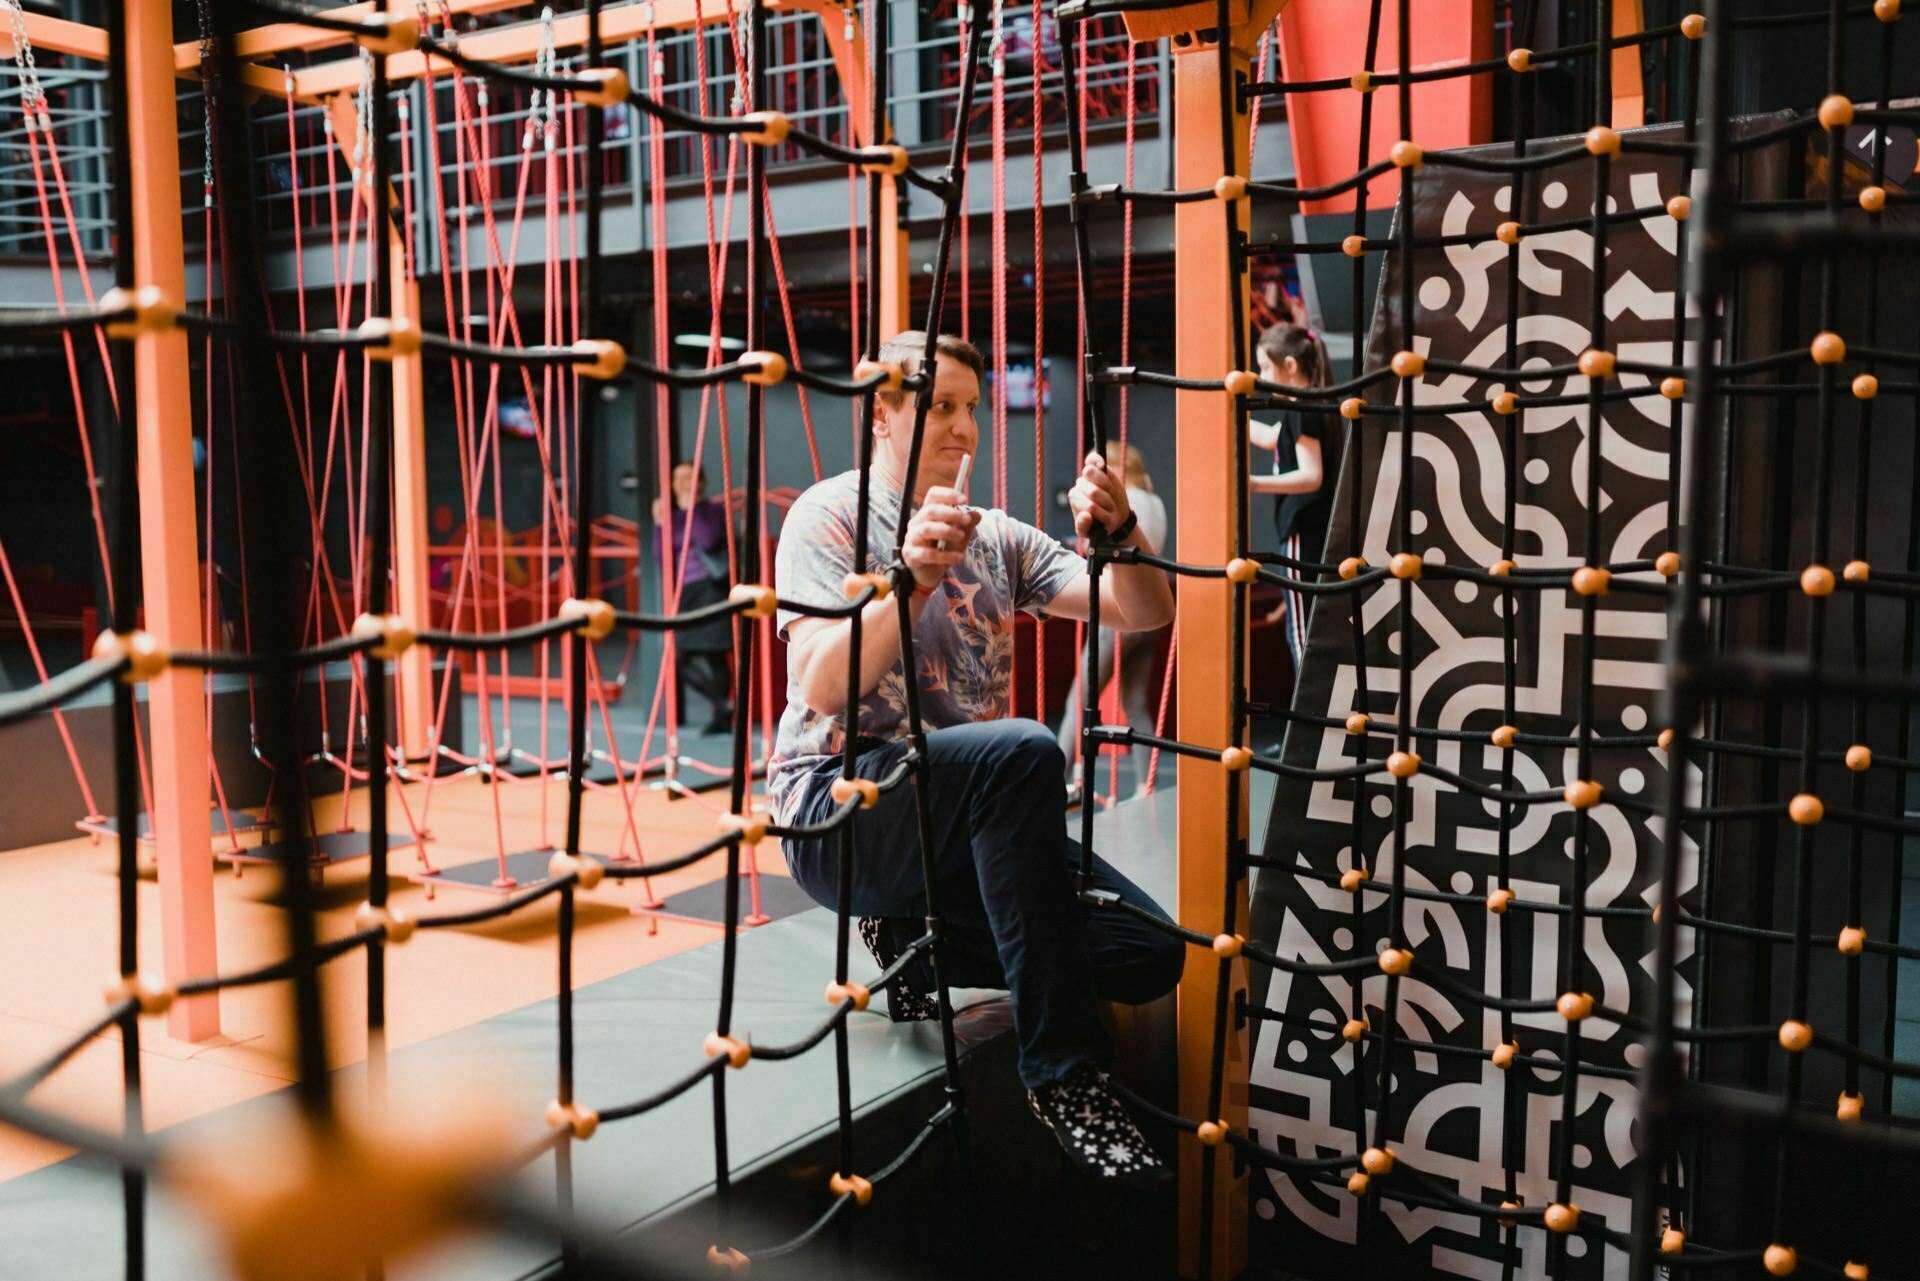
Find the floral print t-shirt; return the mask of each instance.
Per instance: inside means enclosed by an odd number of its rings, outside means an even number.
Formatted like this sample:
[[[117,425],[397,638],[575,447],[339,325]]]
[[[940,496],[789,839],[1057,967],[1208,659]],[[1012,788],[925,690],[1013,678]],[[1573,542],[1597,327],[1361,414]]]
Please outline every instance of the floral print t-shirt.
[[[928,730],[1008,716],[1016,610],[1037,614],[1086,568],[1084,559],[1042,531],[997,510],[985,509],[963,562],[950,568],[921,613],[914,634],[923,723]],[[781,528],[776,559],[776,585],[782,598],[819,606],[844,606],[843,581],[853,570],[859,472],[849,471],[815,484],[792,505]],[[786,707],[779,724],[769,778],[770,800],[777,821],[789,822],[804,776],[845,749],[846,716],[826,716],[806,706],[790,663]],[[856,732],[861,737],[890,741],[907,736],[906,677],[901,659],[860,702]],[[882,571],[893,546],[901,498],[876,477],[872,483],[866,572]],[[776,622],[783,641],[798,614],[782,609]]]

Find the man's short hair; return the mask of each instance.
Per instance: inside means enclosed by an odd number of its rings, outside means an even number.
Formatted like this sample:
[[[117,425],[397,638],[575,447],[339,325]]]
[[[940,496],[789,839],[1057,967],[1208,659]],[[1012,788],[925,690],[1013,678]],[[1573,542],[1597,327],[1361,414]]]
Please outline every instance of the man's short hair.
[[[896,335],[885,342],[877,354],[881,363],[897,364],[909,378],[920,371],[926,352],[926,335],[924,331],[910,330]],[[970,369],[983,383],[986,375],[986,362],[981,352],[964,338],[950,334],[942,334],[937,341],[937,354],[939,361],[954,360]],[[898,409],[906,402],[905,391],[877,392],[877,397],[891,409]]]

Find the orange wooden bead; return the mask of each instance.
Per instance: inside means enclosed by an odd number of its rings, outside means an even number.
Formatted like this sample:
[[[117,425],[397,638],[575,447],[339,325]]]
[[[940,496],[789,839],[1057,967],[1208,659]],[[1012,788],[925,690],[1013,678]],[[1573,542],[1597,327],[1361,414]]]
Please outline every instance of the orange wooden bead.
[[[1581,1212],[1577,1206],[1569,1204],[1553,1203],[1548,1206],[1545,1213],[1545,1225],[1551,1231],[1564,1234],[1574,1231],[1579,1224]]]
[[[1843,1267],[1844,1276],[1850,1281],[1868,1281],[1869,1275],[1868,1265],[1855,1261],[1849,1260]]]
[[[1203,1146],[1218,1146],[1226,1138],[1227,1128],[1223,1123],[1216,1121],[1200,1123],[1196,1129],[1196,1137]]]
[[[1860,1120],[1863,1110],[1863,1096],[1857,1093],[1842,1092],[1838,1097],[1835,1114],[1837,1119],[1843,1122],[1851,1122]]]
[[[1788,813],[1791,820],[1798,825],[1811,826],[1819,824],[1824,819],[1824,804],[1818,797],[1811,794],[1801,793],[1792,798],[1788,807]]]
[[[836,1006],[846,1001],[852,1001],[852,1009],[857,1012],[864,1012],[868,1007],[871,996],[871,990],[863,984],[849,982],[844,984],[837,982],[828,982],[824,990],[825,998],[829,1004]]]
[[[1883,187],[1871,185],[1861,189],[1858,197],[1859,203],[1862,209],[1870,213],[1880,213],[1885,209],[1887,192]]]
[[[1376,87],[1373,80],[1373,74],[1365,69],[1354,73],[1350,78],[1350,86],[1356,93],[1372,93]]]
[[[1604,789],[1597,780],[1575,780],[1563,789],[1563,797],[1568,805],[1577,810],[1590,809],[1601,801]]]
[[[600,1119],[598,1113],[577,1103],[563,1104],[556,1099],[548,1104],[544,1119],[551,1130],[569,1130],[573,1138],[583,1141],[591,1139],[597,1130]]]
[[[1514,898],[1513,892],[1509,888],[1501,887],[1490,892],[1486,899],[1487,911],[1497,915],[1503,915]]]
[[[1524,1208],[1524,1201],[1503,1201],[1499,1208],[1503,1210],[1516,1210]],[[1501,1228],[1511,1228],[1515,1226],[1517,1221],[1512,1218],[1501,1217],[1495,1220]]]
[[[1802,1052],[1812,1044],[1813,1033],[1810,1025],[1798,1020],[1787,1020],[1781,1024],[1778,1033],[1778,1039],[1781,1046],[1791,1052]]]
[[[1873,374],[1862,374],[1855,377],[1850,384],[1850,389],[1855,398],[1861,400],[1871,400],[1877,397],[1879,389],[1879,380]]]
[[[1350,1194],[1356,1197],[1365,1196],[1370,1182],[1369,1176],[1363,1172],[1356,1172],[1347,1179],[1346,1187]]]
[[[1362,417],[1364,410],[1364,401],[1358,397],[1348,397],[1343,400],[1340,407],[1341,416],[1350,421],[1357,420]]]
[[[1224,933],[1215,936],[1211,947],[1218,956],[1230,959],[1240,956],[1245,940],[1241,935]]]
[[[1229,772],[1245,772],[1250,768],[1252,760],[1251,750],[1236,746],[1223,749],[1220,754],[1220,763]]]
[[[1390,159],[1393,165],[1400,168],[1417,168],[1423,163],[1423,153],[1421,148],[1409,141],[1401,140],[1394,143],[1390,151]]]
[[[877,783],[872,780],[857,778],[836,778],[830,786],[830,797],[836,805],[844,805],[857,798],[861,808],[869,809],[878,804],[879,790]]]
[[[1517,734],[1516,727],[1509,725],[1502,725],[1495,728],[1491,733],[1491,742],[1497,747],[1503,749],[1509,749],[1515,746]]]
[[[1230,395],[1241,397],[1253,395],[1258,389],[1258,377],[1249,371],[1235,370],[1225,375],[1222,381],[1223,389]]]
[[[1589,153],[1596,156],[1618,156],[1621,147],[1619,134],[1607,125],[1595,125],[1586,132],[1585,139],[1585,146]]]
[[[1342,250],[1347,256],[1357,258],[1363,256],[1366,251],[1365,237],[1357,234],[1353,234],[1345,237],[1342,241]]]
[[[777,353],[765,351],[750,351],[742,354],[740,358],[741,371],[740,376],[745,383],[762,386],[778,385],[786,380],[789,372],[789,364],[785,357]]]
[[[1663,379],[1659,389],[1662,396],[1671,400],[1678,400],[1684,398],[1687,386],[1685,379],[1675,376],[1670,376]]]
[[[354,620],[351,634],[362,639],[372,639],[376,642],[367,652],[373,657],[384,660],[396,659],[415,644],[416,634],[398,614],[375,615],[363,613]]]
[[[1494,397],[1491,403],[1495,413],[1504,416],[1509,416],[1518,412],[1519,404],[1517,396],[1511,392],[1501,392]]]
[[[1213,191],[1216,199],[1231,201],[1244,199],[1247,195],[1248,181],[1244,176],[1228,175],[1215,180]]]
[[[870,1203],[873,1195],[873,1187],[871,1181],[863,1176],[855,1175],[848,1176],[835,1172],[830,1178],[829,1183],[830,1191],[837,1197],[853,1194],[856,1207],[864,1207]]]
[[[1582,353],[1577,362],[1580,373],[1590,379],[1601,380],[1613,377],[1616,369],[1616,358],[1614,354],[1605,350],[1591,349]]]
[[[729,593],[729,601],[745,603],[747,607],[742,612],[742,617],[755,618],[770,618],[776,613],[778,606],[777,596],[773,588],[755,584],[742,583],[734,586]]]
[[[1693,40],[1697,40],[1702,38],[1707,28],[1707,23],[1705,17],[1698,13],[1687,14],[1681,21],[1680,28],[1683,37]]]
[[[1391,753],[1386,762],[1388,773],[1395,778],[1404,779],[1410,778],[1418,772],[1421,762],[1420,755],[1406,751],[1396,751]]]
[[[1494,1067],[1504,1070],[1509,1068],[1513,1063],[1518,1050],[1517,1043],[1507,1042],[1494,1047],[1491,1054],[1491,1061]]]
[[[1370,724],[1370,717],[1364,713],[1356,712],[1351,714],[1346,718],[1345,725],[1346,732],[1351,735],[1363,735],[1368,732]]]
[[[1421,557],[1416,553],[1403,552],[1394,554],[1389,565],[1389,571],[1393,577],[1404,580],[1418,580],[1422,575],[1423,563]]]
[[[1382,1176],[1390,1172],[1394,1167],[1395,1159],[1392,1150],[1369,1146],[1363,1153],[1361,1159],[1362,1167],[1371,1175]]]
[[[356,932],[363,932],[377,927],[382,931],[385,941],[393,945],[405,944],[413,935],[417,925],[416,921],[395,908],[389,907],[376,908],[370,903],[362,903],[356,912],[354,923]]]
[[[1692,204],[1690,197],[1685,195],[1676,195],[1668,200],[1665,207],[1669,217],[1677,221],[1685,221],[1690,216]]]
[[[1517,566],[1512,560],[1502,559],[1489,566],[1488,572],[1491,576],[1504,577],[1510,575]]]
[[[1872,753],[1869,747],[1859,744],[1854,744],[1847,749],[1844,760],[1848,769],[1857,772],[1863,772],[1871,768],[1872,762]]]
[[[1225,570],[1228,581],[1245,586],[1257,580],[1259,568],[1258,562],[1245,558],[1235,558],[1228,562]]]
[[[1391,975],[1404,975],[1410,971],[1413,958],[1412,952],[1404,949],[1388,948],[1379,953],[1379,962],[1382,972]]]
[[[1424,374],[1425,366],[1424,355],[1411,351],[1400,351],[1393,356],[1390,363],[1392,371],[1396,376],[1403,378],[1417,378]]]
[[[725,1056],[731,1069],[743,1069],[751,1059],[751,1045],[731,1036],[724,1036],[715,1031],[707,1036],[703,1045],[704,1051],[709,1058]]]
[[[750,1258],[734,1247],[723,1251],[716,1245],[710,1245],[707,1255],[708,1263],[718,1269],[738,1273],[744,1273],[750,1271],[751,1263]]]
[[[1898,20],[1901,15],[1901,0],[1875,0],[1873,11],[1876,18],[1883,23],[1890,23]]]
[[[1556,1002],[1556,1008],[1561,1017],[1568,1022],[1579,1022],[1591,1016],[1594,1002],[1590,994],[1574,992],[1562,993]]]
[[[1341,1030],[1341,1038],[1348,1043],[1358,1043],[1363,1037],[1367,1029],[1366,1021],[1359,1019],[1350,1019],[1343,1026]]]
[[[1521,242],[1522,236],[1521,223],[1510,220],[1500,223],[1496,229],[1495,237],[1499,242],[1510,245],[1517,245]]]
[[[625,103],[631,95],[631,87],[629,79],[623,70],[614,67],[585,68],[575,73],[572,95],[577,102],[607,108]]]
[[[570,874],[574,876],[579,887],[583,890],[590,891],[596,888],[604,878],[605,868],[598,860],[586,855],[573,856],[559,850],[550,857],[548,867],[549,879],[558,879]]]
[[[873,589],[873,600],[885,599],[891,594],[891,582],[884,573],[870,572],[856,574],[851,572],[843,578],[842,587],[844,596],[850,599],[858,596],[870,587]]]
[[[1573,572],[1571,585],[1576,594],[1583,596],[1601,596],[1607,593],[1610,583],[1610,571],[1600,567],[1584,566]]]
[[[1683,1251],[1685,1243],[1685,1234],[1680,1229],[1669,1227],[1663,1231],[1660,1242],[1660,1252],[1670,1254],[1677,1254]]]
[[[1815,337],[1810,345],[1810,355],[1815,364],[1835,364],[1846,360],[1846,343],[1840,336],[1831,332],[1822,332]]]
[[[770,814],[750,812],[745,814],[723,813],[718,816],[718,825],[725,831],[738,831],[741,842],[753,846],[764,840],[772,820]]]
[[[1862,954],[1867,935],[1862,927],[1848,926],[1840,931],[1837,942],[1837,948],[1843,955],[1856,956]]]
[[[1859,560],[1849,561],[1843,568],[1842,575],[1844,581],[1856,583],[1869,581],[1871,574],[1871,566],[1867,562]]]
[[[166,670],[169,661],[167,653],[151,633],[141,630],[126,632],[100,631],[91,650],[91,658],[95,661],[125,660],[126,666],[120,677],[122,683],[135,684],[151,680]]]
[[[1818,108],[1818,118],[1822,128],[1833,129],[1842,129],[1852,124],[1854,117],[1854,107],[1851,101],[1843,95],[1836,94],[1824,98]]]
[[[1370,878],[1370,874],[1365,868],[1349,868],[1341,874],[1339,884],[1341,889],[1349,893],[1357,892],[1361,886]]]
[[[1681,559],[1677,552],[1669,551],[1660,554],[1655,561],[1655,570],[1665,577],[1673,577],[1679,573],[1681,566]]]
[[[1657,736],[1657,746],[1663,751],[1670,751],[1674,736],[1674,731],[1669,728],[1661,730]]]
[[[1830,595],[1834,589],[1835,579],[1830,568],[1820,565],[1812,565],[1803,570],[1800,580],[1800,586],[1804,594],[1811,597],[1824,597]]]
[[[1506,61],[1510,69],[1517,73],[1525,73],[1533,70],[1532,51],[1527,48],[1521,47],[1511,50],[1507,55]]]
[[[1790,1275],[1797,1269],[1797,1252],[1791,1247],[1779,1244],[1772,1244],[1767,1247],[1763,1254],[1763,1265],[1770,1274],[1777,1277],[1785,1277]]]
[[[1339,577],[1344,580],[1352,580],[1367,568],[1367,563],[1361,557],[1347,557],[1342,560],[1338,569]]]

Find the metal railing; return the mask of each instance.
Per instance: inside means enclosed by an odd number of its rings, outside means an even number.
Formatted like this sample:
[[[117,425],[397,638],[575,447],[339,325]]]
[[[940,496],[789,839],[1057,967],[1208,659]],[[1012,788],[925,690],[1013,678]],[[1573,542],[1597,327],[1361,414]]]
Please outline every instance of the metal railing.
[[[0,63],[0,255],[47,262],[50,231],[60,261],[71,267],[74,239],[89,257],[111,252],[107,143],[102,99],[105,68],[46,55],[39,58],[38,77],[46,98],[43,127],[37,112],[30,128],[24,99],[25,83],[20,69],[10,62]],[[71,207],[74,230],[67,230],[65,207]],[[66,195],[64,208],[60,197],[63,181]]]
[[[523,185],[530,213],[539,211],[547,184],[544,129],[534,122],[533,93],[462,81],[466,109],[456,109],[456,76],[442,74],[395,89],[395,176],[424,175],[438,158],[437,183],[423,181],[410,209],[415,250],[433,244],[432,218],[480,217],[483,190],[499,212],[522,197],[522,149],[535,151]],[[310,246],[325,243],[332,225],[345,226],[352,195],[352,164],[333,139],[326,108],[267,98],[258,105],[251,126],[256,157],[253,207],[270,242],[286,245],[298,218]],[[42,74],[83,245],[89,255],[110,251],[101,68],[44,58]],[[889,106],[898,140],[912,148],[950,135],[956,123],[959,20],[951,0],[894,33]],[[768,16],[768,106],[816,134],[850,142],[847,102],[819,16],[797,11]],[[699,114],[726,114],[734,109],[737,34],[725,24],[663,33],[655,44],[657,80],[643,39],[610,49],[639,92],[656,85],[670,105]],[[1003,50],[1008,131],[1031,137],[1033,76],[1041,76],[1046,131],[1062,127],[1060,42],[1050,17],[1034,25],[1035,4],[1005,8]],[[3,66],[0,77],[0,255],[44,255],[44,235],[14,67]],[[650,168],[650,119],[630,108],[608,111],[600,187],[613,201],[631,200]],[[179,137],[185,241],[191,250],[205,245],[205,123],[201,90],[187,81],[179,93]],[[1092,129],[1123,115],[1128,91],[1128,41],[1116,20],[1089,36],[1085,83]],[[725,179],[726,147],[697,134],[671,129],[663,135],[665,175],[670,186],[700,182],[705,147],[716,182]],[[1164,89],[1161,55],[1140,56],[1131,76],[1135,107],[1142,122],[1157,120]],[[561,111],[553,146],[559,164],[578,166],[584,161],[583,113]],[[785,145],[766,157],[773,172],[833,167]],[[982,93],[974,125],[984,135],[991,97]],[[578,56],[558,59],[562,71],[579,66]]]

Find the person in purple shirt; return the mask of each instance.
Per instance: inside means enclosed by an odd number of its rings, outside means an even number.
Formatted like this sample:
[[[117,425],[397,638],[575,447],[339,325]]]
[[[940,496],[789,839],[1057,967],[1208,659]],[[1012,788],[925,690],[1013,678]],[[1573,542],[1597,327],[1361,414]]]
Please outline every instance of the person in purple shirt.
[[[672,510],[670,519],[665,495],[654,501],[654,551],[658,558],[665,533],[670,529],[671,574],[682,583],[678,609],[682,613],[724,601],[728,594],[727,517],[722,502],[704,497],[705,473],[690,460],[676,463],[671,474]],[[709,706],[711,713],[703,733],[729,733],[733,715],[729,658],[732,648],[731,630],[725,619],[676,633],[678,705],[682,724],[690,721],[684,689],[689,684]]]

